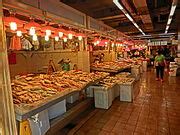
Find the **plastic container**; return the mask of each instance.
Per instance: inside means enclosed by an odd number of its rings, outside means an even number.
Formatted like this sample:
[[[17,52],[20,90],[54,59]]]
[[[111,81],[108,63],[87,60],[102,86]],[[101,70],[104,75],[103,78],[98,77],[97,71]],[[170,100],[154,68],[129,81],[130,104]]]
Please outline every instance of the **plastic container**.
[[[45,110],[28,119],[30,125],[31,131],[31,135],[45,135],[48,130],[50,127],[48,112],[48,110]]]
[[[114,99],[120,96],[120,86],[118,85],[116,85],[113,87],[114,91]]]
[[[143,63],[143,71],[146,72],[147,70],[147,61],[144,60]]]
[[[177,68],[170,68],[169,75],[169,76],[174,77],[176,76],[177,72]]]
[[[76,102],[79,98],[79,93],[76,93],[66,99],[67,103],[72,103]]]
[[[92,86],[91,86],[87,88],[86,93],[87,97],[94,97],[94,90]]]
[[[95,106],[96,108],[107,109],[112,105],[112,100],[113,102],[112,95],[112,90],[111,88],[107,89],[103,87],[99,86],[94,86],[94,94]]]
[[[134,82],[130,83],[132,84],[120,84],[120,101],[133,102],[134,96]]]
[[[62,101],[54,105],[49,108],[48,107],[48,111],[49,119],[52,119],[64,114],[66,111],[66,100],[62,100]]]

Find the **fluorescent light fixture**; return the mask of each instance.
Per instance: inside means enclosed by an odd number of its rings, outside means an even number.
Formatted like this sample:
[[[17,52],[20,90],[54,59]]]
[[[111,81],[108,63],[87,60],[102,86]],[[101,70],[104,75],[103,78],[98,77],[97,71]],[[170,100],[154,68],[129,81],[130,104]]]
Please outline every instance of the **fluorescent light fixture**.
[[[173,17],[177,4],[177,3],[173,1],[171,7],[170,13],[169,16],[166,27],[165,32],[166,35],[167,33],[169,28],[169,24],[170,26],[172,19],[172,15]]]
[[[113,0],[113,1],[120,10],[123,10],[124,8],[122,6],[118,1],[119,0]]]
[[[171,25],[170,24],[172,20],[172,18],[169,18],[167,24],[167,25]]]
[[[128,19],[132,22],[133,22],[133,20],[131,16],[127,13],[125,14]]]
[[[170,16],[173,16],[176,8],[176,5],[172,5],[170,12]]]
[[[146,34],[143,32],[142,33],[145,37]]]
[[[169,25],[167,25],[166,28],[167,31],[169,29]]]
[[[134,25],[144,36],[145,34],[139,27],[135,22],[131,16],[130,16],[126,10],[126,8],[125,10],[121,4],[120,4],[118,0],[113,0],[113,2],[125,15]]]
[[[133,23],[135,27],[139,29],[139,26],[135,23]]]

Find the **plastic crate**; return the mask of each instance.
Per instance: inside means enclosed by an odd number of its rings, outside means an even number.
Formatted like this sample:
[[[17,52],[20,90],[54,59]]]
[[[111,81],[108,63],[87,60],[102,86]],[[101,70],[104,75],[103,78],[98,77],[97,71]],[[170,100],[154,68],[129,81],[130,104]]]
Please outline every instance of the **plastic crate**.
[[[177,68],[170,68],[169,76],[174,77],[176,76],[177,72]]]
[[[113,99],[111,98],[113,97],[112,94],[113,89],[110,88],[108,89],[105,88],[100,86],[96,86],[92,87],[94,88],[94,93],[95,107],[97,108],[108,109],[112,104]]]
[[[133,66],[132,68],[131,66],[131,71],[132,77],[134,77],[136,81],[139,81],[140,77],[140,66]]]
[[[49,108],[48,109],[49,119],[52,119],[57,117],[65,113],[66,111],[66,100],[62,100],[62,101],[54,105]]]
[[[143,71],[146,72],[147,70],[147,61],[143,61]]]
[[[31,135],[45,135],[48,130],[50,127],[48,112],[48,110],[45,110],[33,116],[30,116],[32,117],[28,119],[30,126],[31,131]]]
[[[143,72],[143,68],[141,64],[140,69],[140,74],[144,73]]]
[[[87,97],[94,97],[94,90],[92,86],[91,86],[86,89],[86,93]]]
[[[116,85],[113,87],[114,91],[114,99],[120,96],[120,86],[118,85]]]
[[[120,101],[133,102],[134,96],[134,82],[130,83],[132,84],[120,84]]]
[[[67,103],[72,103],[76,102],[79,98],[79,93],[76,93],[66,99]]]

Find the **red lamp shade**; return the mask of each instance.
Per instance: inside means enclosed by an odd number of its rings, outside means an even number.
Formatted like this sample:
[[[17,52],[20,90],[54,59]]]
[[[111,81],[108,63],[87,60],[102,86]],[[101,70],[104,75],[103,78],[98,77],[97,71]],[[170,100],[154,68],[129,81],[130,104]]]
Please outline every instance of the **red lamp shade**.
[[[46,32],[46,30],[52,30],[50,31],[54,32],[54,28],[51,26],[48,25],[46,26],[41,27],[41,30],[42,32]]]
[[[29,30],[29,29],[33,27],[34,28],[37,30],[40,30],[41,29],[41,25],[35,22],[33,21],[35,20],[31,20],[31,21],[25,24],[24,28]]]
[[[54,38],[58,35],[54,33],[55,34],[51,34],[51,36],[49,37]]]
[[[23,27],[23,21],[20,20],[14,17],[4,17],[3,19],[5,26],[10,26],[11,21],[12,22],[15,22],[17,25],[17,27]]]
[[[82,37],[86,37],[86,35],[81,33],[76,33],[75,36],[77,37],[81,36]]]
[[[40,31],[38,31],[35,33],[39,36],[45,36],[45,33]]]
[[[28,31],[23,28],[18,28],[17,31],[21,31],[23,33],[28,33],[26,32]]]

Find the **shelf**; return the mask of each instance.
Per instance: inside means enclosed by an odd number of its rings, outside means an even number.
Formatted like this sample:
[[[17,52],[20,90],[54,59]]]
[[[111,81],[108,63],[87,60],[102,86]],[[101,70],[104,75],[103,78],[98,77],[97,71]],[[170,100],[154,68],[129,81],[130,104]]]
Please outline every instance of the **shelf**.
[[[94,106],[94,102],[93,98],[88,98],[83,101],[79,102],[74,106],[68,110],[65,114],[54,119],[50,121],[51,128],[50,128],[46,134],[46,135],[50,135],[55,134],[60,130],[58,129],[61,129],[71,122],[74,119],[83,112],[87,110],[89,108]]]
[[[70,53],[75,52],[77,51],[67,50],[60,50],[46,51],[10,51],[10,50],[7,52],[13,52],[19,54],[25,54],[23,53],[29,54],[27,53],[32,54],[36,54],[49,53]]]

